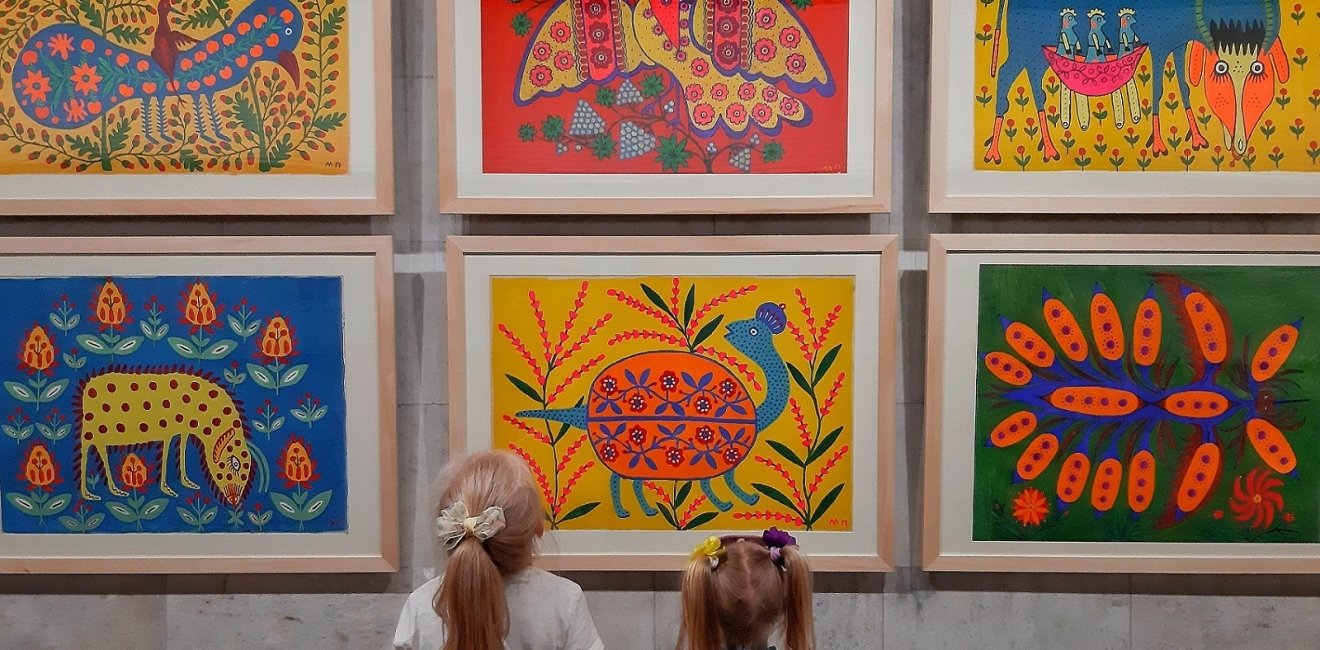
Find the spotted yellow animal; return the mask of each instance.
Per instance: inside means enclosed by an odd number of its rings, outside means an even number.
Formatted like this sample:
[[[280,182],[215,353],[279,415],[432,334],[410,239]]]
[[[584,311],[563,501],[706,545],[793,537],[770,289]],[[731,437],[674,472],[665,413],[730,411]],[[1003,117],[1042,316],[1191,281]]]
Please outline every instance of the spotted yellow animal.
[[[200,447],[204,476],[217,498],[234,507],[241,505],[251,486],[254,461],[248,442],[249,435],[240,403],[209,374],[180,368],[164,369],[135,369],[111,367],[84,378],[76,395],[75,411],[80,425],[77,454],[79,460],[81,496],[90,502],[101,498],[88,489],[89,460],[94,456],[99,462],[110,493],[122,497],[128,493],[116,486],[106,452],[112,448],[160,444],[159,483],[161,491],[168,496],[178,496],[167,482],[171,447],[176,448],[179,484],[188,489],[199,489],[186,475],[186,455],[189,441]]]

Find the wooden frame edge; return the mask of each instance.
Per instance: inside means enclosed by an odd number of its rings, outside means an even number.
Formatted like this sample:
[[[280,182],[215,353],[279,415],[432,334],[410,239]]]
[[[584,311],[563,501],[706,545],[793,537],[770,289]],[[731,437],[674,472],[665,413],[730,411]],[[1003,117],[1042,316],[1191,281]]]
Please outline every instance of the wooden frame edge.
[[[926,351],[926,391],[923,477],[922,514],[922,568],[928,571],[935,570],[940,551],[940,520],[942,432],[942,420],[941,416],[943,379],[944,284],[946,279],[947,249],[942,235],[931,235],[928,246],[928,269]]]

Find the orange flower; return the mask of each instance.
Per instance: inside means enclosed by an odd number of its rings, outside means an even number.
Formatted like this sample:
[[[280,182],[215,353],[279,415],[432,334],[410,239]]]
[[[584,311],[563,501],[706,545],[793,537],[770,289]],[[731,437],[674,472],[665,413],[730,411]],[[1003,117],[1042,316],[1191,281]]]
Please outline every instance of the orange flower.
[[[191,285],[187,293],[183,296],[184,301],[180,306],[185,315],[185,322],[192,326],[191,332],[195,333],[204,328],[208,333],[212,331],[220,313],[223,309],[223,305],[216,305],[217,295],[208,292],[208,286],[203,282],[199,280]]]
[[[64,104],[64,108],[66,115],[66,119],[72,122],[77,122],[86,118],[86,105],[82,100],[76,99],[70,99]]]
[[[27,371],[30,375],[43,371],[48,375],[53,375],[53,370],[55,363],[56,350],[44,328],[35,324],[33,328],[27,335],[19,355],[21,362],[18,369]]]
[[[310,489],[312,482],[320,478],[316,471],[316,463],[310,454],[310,448],[304,440],[297,436],[291,436],[279,459],[280,476],[285,479],[285,489],[297,486]]]
[[[25,77],[22,81],[23,89],[23,94],[31,101],[44,103],[47,98],[47,94],[51,89],[50,81],[48,77],[37,70],[29,69]]]
[[[102,78],[97,71],[96,67],[84,62],[80,65],[74,66],[70,79],[74,84],[76,91],[86,95],[91,95],[97,91],[98,85]]]
[[[130,453],[125,459],[121,467],[120,474],[120,478],[123,484],[128,488],[136,490],[144,487],[148,482],[148,469],[146,465],[136,453]]]
[[[95,301],[92,306],[94,313],[92,320],[101,324],[100,331],[109,329],[122,331],[125,323],[131,322],[128,313],[131,307],[126,301],[122,292],[113,280],[107,279],[98,292]]]
[[[283,317],[277,314],[268,322],[262,337],[260,347],[260,356],[264,357],[270,362],[283,362],[286,358],[296,354],[292,328]]]
[[[73,50],[73,44],[72,37],[67,34],[58,34],[49,41],[50,50],[53,54],[57,55],[66,60]]]
[[[29,485],[30,490],[43,489],[48,492],[52,491],[50,486],[60,481],[57,475],[58,468],[47,448],[42,443],[35,443],[30,447],[23,466],[24,471],[20,478],[26,481]]]
[[[1049,506],[1047,498],[1040,490],[1033,488],[1026,488],[1015,497],[1013,504],[1013,517],[1023,526],[1037,526],[1042,524],[1048,514]]]
[[[1284,499],[1276,490],[1284,484],[1268,470],[1257,468],[1248,473],[1244,490],[1243,477],[1239,476],[1235,481],[1233,497],[1230,502],[1234,520],[1240,522],[1251,521],[1252,528],[1266,528],[1272,524],[1276,512],[1284,508]]]

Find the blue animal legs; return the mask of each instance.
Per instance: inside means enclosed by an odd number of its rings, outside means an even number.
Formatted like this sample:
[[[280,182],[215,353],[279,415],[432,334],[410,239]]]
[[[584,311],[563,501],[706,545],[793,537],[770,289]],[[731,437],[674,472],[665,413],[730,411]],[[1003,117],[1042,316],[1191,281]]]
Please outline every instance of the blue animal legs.
[[[721,499],[716,495],[712,487],[709,479],[701,479],[700,485],[704,493],[715,507],[722,512],[732,509],[732,503]]]
[[[749,505],[755,505],[759,500],[759,495],[748,492],[736,483],[733,468],[724,474],[726,484],[732,493],[740,500]]]

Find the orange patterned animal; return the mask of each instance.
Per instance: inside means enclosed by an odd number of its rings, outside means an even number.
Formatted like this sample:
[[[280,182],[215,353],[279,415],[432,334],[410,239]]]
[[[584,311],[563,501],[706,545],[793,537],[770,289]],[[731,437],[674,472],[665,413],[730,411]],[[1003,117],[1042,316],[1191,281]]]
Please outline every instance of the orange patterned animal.
[[[89,458],[94,455],[100,462],[109,492],[117,496],[126,496],[126,492],[115,485],[107,455],[108,448],[161,445],[159,484],[164,495],[177,496],[167,482],[171,446],[176,442],[179,483],[187,489],[199,488],[186,476],[186,454],[189,440],[197,443],[201,450],[201,463],[205,477],[216,496],[232,507],[240,506],[250,489],[254,460],[248,444],[248,433],[240,403],[219,383],[208,374],[179,369],[134,369],[111,367],[83,379],[76,396],[75,411],[79,425],[77,454],[80,467],[80,490],[83,498],[92,502],[101,498],[88,490]]]

